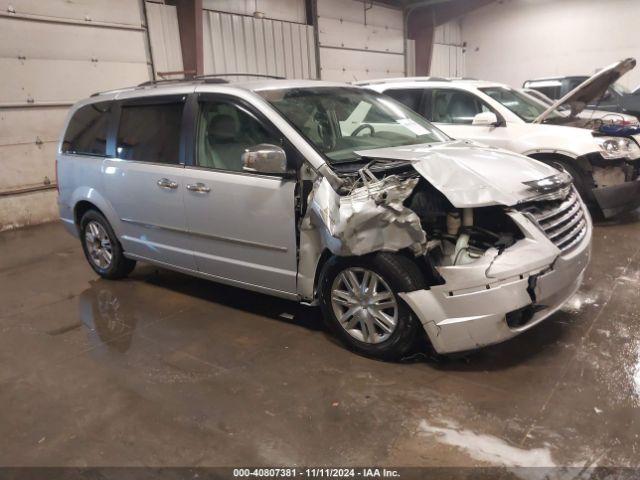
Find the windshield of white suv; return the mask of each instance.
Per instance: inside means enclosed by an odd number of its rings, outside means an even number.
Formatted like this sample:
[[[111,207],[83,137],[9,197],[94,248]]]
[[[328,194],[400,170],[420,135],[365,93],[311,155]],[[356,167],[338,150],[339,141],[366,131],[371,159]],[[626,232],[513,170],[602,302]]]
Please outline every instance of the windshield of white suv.
[[[257,92],[272,105],[325,156],[333,163],[353,161],[359,158],[355,151],[406,145],[440,142],[450,140],[449,137],[420,116],[389,97],[364,89],[344,87],[316,87],[266,90]]]
[[[500,103],[527,123],[530,123],[543,113],[548,107],[533,99],[512,89],[504,87],[487,87],[485,88],[480,88],[480,90]],[[556,118],[563,118],[558,114],[553,112],[547,117],[546,121]]]
[[[610,88],[620,95],[630,94],[631,92],[627,87],[619,83],[613,83]]]

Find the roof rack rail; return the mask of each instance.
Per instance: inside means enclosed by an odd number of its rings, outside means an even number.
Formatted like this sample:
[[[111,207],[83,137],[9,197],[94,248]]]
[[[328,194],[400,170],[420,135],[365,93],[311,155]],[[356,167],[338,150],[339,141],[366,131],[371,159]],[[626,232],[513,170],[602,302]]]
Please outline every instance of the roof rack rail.
[[[222,77],[237,76],[242,76],[253,77],[275,79],[282,80],[286,77],[265,74],[253,73],[220,73],[218,74],[213,74],[199,75],[194,77],[195,80],[201,80],[214,79]]]
[[[425,76],[411,76],[407,77],[392,77],[352,82],[356,85],[362,86],[388,83],[411,82],[411,81],[420,82],[438,81],[441,82],[450,82],[450,80],[446,78],[441,77]]]
[[[208,83],[228,83],[228,81],[221,77],[235,76],[267,78],[271,79],[284,80],[285,77],[264,74],[250,73],[227,73],[223,74],[212,74],[200,75],[190,78],[168,79],[156,79],[143,82],[133,87],[126,87],[129,88],[140,88],[159,85],[200,81]],[[96,92],[90,95],[92,97],[122,89],[117,89],[115,90],[110,90],[102,92]]]
[[[181,78],[179,79],[171,79],[149,80],[141,83],[136,86],[138,87],[142,87],[151,86],[159,84],[176,83],[186,82],[190,80],[189,79]]]

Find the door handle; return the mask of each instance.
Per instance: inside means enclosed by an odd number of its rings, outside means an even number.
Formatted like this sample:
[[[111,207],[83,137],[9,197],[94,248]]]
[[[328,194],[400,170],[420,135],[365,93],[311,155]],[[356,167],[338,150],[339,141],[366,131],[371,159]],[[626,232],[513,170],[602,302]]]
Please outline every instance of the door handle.
[[[162,188],[169,189],[177,189],[178,187],[178,183],[170,180],[166,178],[163,178],[157,181],[157,185]]]
[[[186,188],[190,191],[195,192],[202,193],[206,193],[210,192],[211,189],[204,184],[202,183],[197,183],[195,184],[187,184]]]

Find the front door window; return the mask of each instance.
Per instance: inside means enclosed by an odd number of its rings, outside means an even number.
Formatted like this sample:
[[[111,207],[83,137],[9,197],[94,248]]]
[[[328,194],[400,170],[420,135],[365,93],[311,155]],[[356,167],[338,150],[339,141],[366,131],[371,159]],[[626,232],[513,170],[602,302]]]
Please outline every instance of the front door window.
[[[225,101],[211,101],[201,104],[200,117],[198,124],[198,153],[197,158],[198,166],[221,170],[240,172],[243,170],[242,155],[247,148],[260,144],[270,144],[281,145],[281,139],[276,135],[271,134],[265,127],[253,114],[239,106]]]

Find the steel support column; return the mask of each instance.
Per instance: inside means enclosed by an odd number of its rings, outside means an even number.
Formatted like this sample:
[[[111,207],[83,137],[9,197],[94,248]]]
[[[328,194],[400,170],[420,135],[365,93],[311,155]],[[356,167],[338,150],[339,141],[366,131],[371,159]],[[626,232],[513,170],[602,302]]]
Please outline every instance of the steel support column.
[[[185,76],[204,74],[203,37],[203,13],[202,0],[167,0],[167,4],[176,5],[179,28],[184,71],[187,72]]]
[[[494,2],[496,0],[425,0],[421,2],[417,2],[406,9],[407,37],[415,40],[415,71],[417,76],[428,76],[430,72],[431,60],[433,50],[434,36],[436,27],[467,14],[476,9]]]

